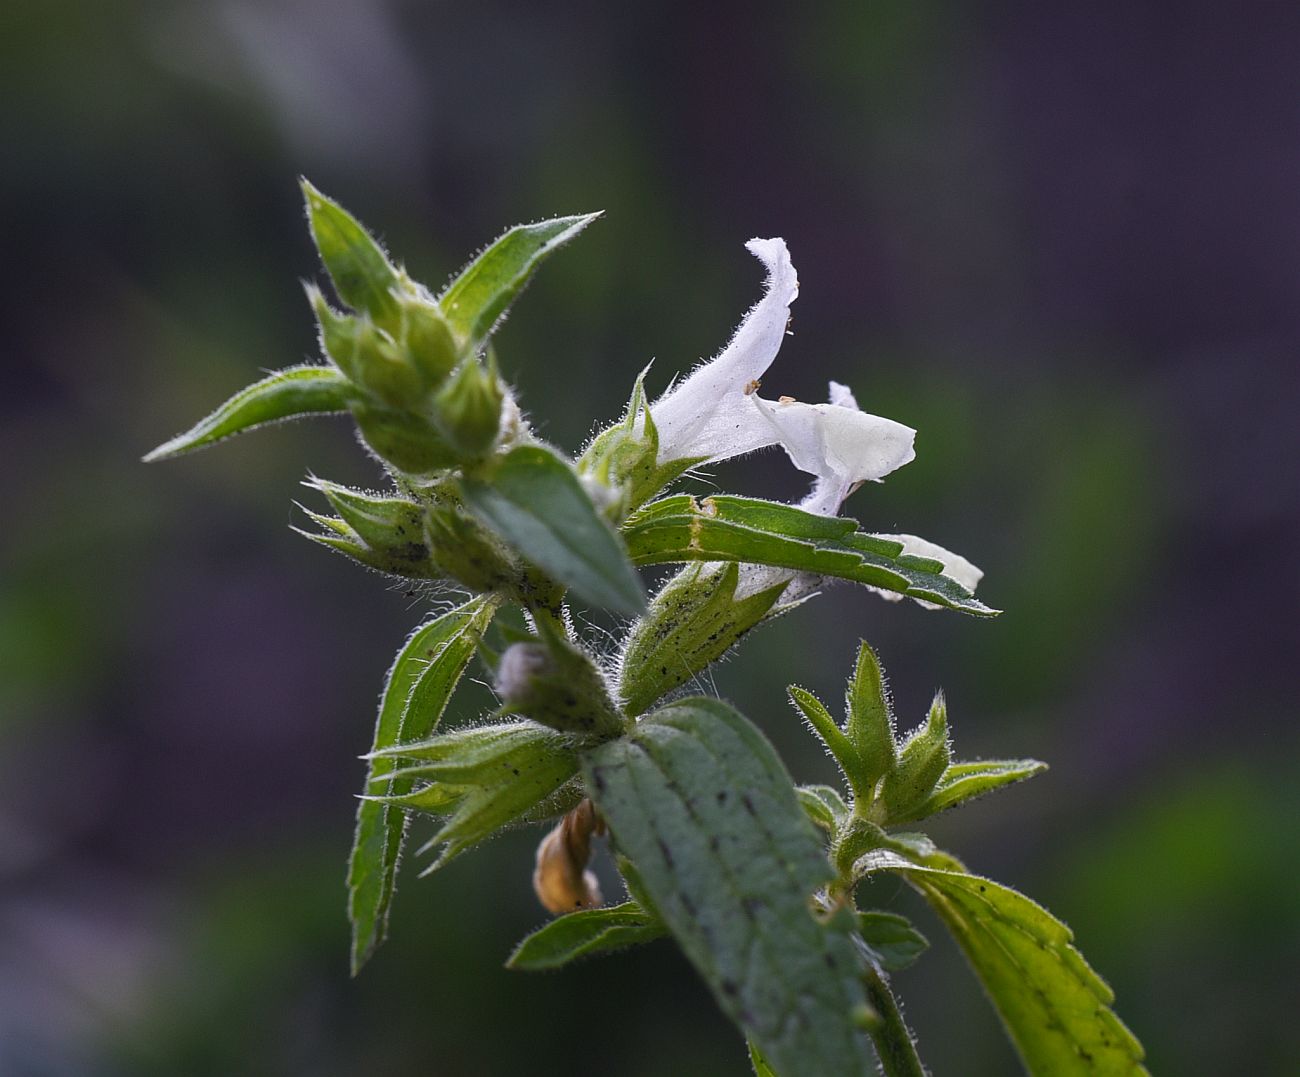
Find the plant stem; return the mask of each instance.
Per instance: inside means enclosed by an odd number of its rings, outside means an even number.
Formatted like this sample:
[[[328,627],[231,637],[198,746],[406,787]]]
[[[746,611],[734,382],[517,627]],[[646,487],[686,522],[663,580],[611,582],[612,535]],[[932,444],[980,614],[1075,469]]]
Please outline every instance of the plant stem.
[[[869,1030],[885,1077],[925,1077],[926,1073],[894,997],[885,979],[874,966],[869,965],[865,978],[868,999],[879,1015],[879,1022]]]

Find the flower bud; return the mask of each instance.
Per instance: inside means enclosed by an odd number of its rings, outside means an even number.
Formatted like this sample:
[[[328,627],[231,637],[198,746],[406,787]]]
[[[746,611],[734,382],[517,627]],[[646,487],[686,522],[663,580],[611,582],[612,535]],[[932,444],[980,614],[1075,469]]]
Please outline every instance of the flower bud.
[[[563,732],[584,735],[610,737],[623,732],[624,722],[612,702],[602,676],[588,657],[553,630],[543,630],[548,639],[514,643],[503,652],[496,673],[496,688],[506,709]]]
[[[931,793],[951,762],[951,748],[949,742],[945,700],[941,692],[934,699],[926,723],[910,736],[900,749],[896,766],[884,779],[880,799],[889,818],[906,816]]]
[[[459,355],[452,331],[445,318],[435,305],[417,298],[404,296],[399,299],[402,315],[402,329],[401,340],[407,360],[416,372],[425,390],[432,390],[442,385],[455,366]]]
[[[474,459],[485,456],[495,443],[500,429],[504,391],[494,370],[485,369],[475,358],[465,360],[434,397],[433,417],[444,437],[463,457]]]
[[[433,561],[443,573],[474,591],[514,593],[523,573],[521,567],[499,541],[455,505],[443,503],[429,508],[425,515],[425,542]]]
[[[847,718],[844,728],[845,735],[853,746],[860,761],[860,780],[867,786],[873,785],[895,765],[896,750],[892,715],[883,673],[878,658],[870,646],[865,641],[860,644],[853,677],[849,682],[845,698]]]
[[[400,471],[414,475],[423,475],[456,466],[459,459],[435,428],[426,420],[412,413],[378,406],[362,404],[354,407],[353,414],[363,439],[376,455]]]
[[[785,588],[784,582],[744,598],[736,599],[739,570],[736,562],[723,565],[692,565],[680,571],[655,597],[646,616],[637,622],[628,640],[622,664],[621,697],[629,714],[641,714],[668,692],[680,686],[727,652],[737,640],[766,616]]]
[[[414,579],[436,578],[442,573],[431,558],[424,536],[424,507],[406,498],[372,495],[321,479],[314,478],[305,484],[323,494],[339,517],[333,519],[309,512],[309,516],[325,530],[325,535],[310,537],[350,556],[368,566],[393,575]]]
[[[308,296],[317,316],[322,347],[328,357],[353,383],[388,405],[396,408],[415,409],[422,403],[427,388],[420,372],[408,361],[402,349],[366,315],[352,316],[333,311],[318,288],[308,285]]]

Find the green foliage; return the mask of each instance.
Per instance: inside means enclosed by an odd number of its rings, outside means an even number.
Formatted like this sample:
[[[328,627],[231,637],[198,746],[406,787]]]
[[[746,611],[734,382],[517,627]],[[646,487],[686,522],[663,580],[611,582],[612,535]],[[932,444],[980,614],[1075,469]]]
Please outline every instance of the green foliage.
[[[844,727],[845,737],[856,753],[861,769],[859,780],[864,783],[873,783],[897,765],[894,716],[887,694],[883,672],[874,650],[864,641],[860,643],[853,676],[848,685],[845,700],[846,719]]]
[[[940,562],[903,554],[901,543],[860,532],[854,520],[819,516],[788,505],[724,495],[698,499],[689,495],[674,495],[654,502],[635,512],[624,525],[624,537],[634,564],[643,565],[691,561],[733,561],[774,566],[826,577],[845,579],[980,616],[990,616],[996,612],[974,598],[964,586],[943,575]]]
[[[666,930],[656,917],[648,913],[633,900],[616,906],[580,910],[556,918],[521,941],[507,962],[507,967],[524,970],[547,970],[561,967],[579,958],[612,952],[653,941],[666,935]]]
[[[588,788],[623,854],[634,863],[659,915],[713,992],[720,1006],[741,1026],[784,1077],[864,1072],[869,1065],[866,1043],[840,1017],[866,1005],[849,936],[842,925],[817,919],[809,906],[815,888],[830,879],[828,866],[793,794],[792,783],[770,745],[744,717],[715,700],[694,699],[653,712],[630,734],[587,753],[583,762]]]
[[[408,820],[432,815],[440,825],[419,853],[438,850],[425,874],[510,826],[561,819],[540,846],[533,886],[549,910],[599,902],[586,868],[593,840],[608,831],[630,899],[563,915],[522,940],[507,964],[518,969],[555,969],[574,960],[671,935],[747,1040],[757,1075],[865,1074],[872,1066],[868,1037],[886,1077],[917,1077],[924,1069],[885,976],[914,963],[929,943],[903,916],[855,907],[855,886],[873,871],[897,871],[926,898],[963,949],[1033,1074],[1141,1073],[1142,1049],[1110,1010],[1111,993],[1072,946],[1069,930],[1025,897],[971,873],[922,834],[894,830],[1045,770],[1036,760],[953,761],[943,694],[911,735],[900,737],[877,654],[862,642],[839,721],[808,689],[791,687],[789,697],[841,768],[849,795],[825,785],[795,786],[767,740],[746,718],[718,700],[690,699],[651,710],[667,695],[706,670],[763,620],[791,609],[822,579],[841,579],[983,617],[995,614],[943,568],[975,585],[974,565],[905,554],[903,543],[861,530],[856,521],[746,497],[667,495],[666,488],[719,444],[762,446],[734,437],[749,392],[728,371],[756,369],[782,328],[785,307],[760,302],[700,389],[699,411],[687,394],[650,404],[638,377],[623,417],[597,434],[576,463],[535,436],[500,374],[491,335],[541,262],[595,219],[575,216],[512,228],[475,258],[437,299],[404,272],[355,218],[303,180],[310,232],[344,311],[308,285],[326,364],[291,368],[259,381],[146,459],[166,459],[264,424],[308,414],[348,411],[392,484],[375,494],[312,478],[335,516],[306,509],[315,541],[396,578],[471,592],[467,600],[417,627],[392,663],[381,699],[347,878],[354,974],[385,938]],[[847,415],[835,404],[791,409],[780,442],[823,482],[844,479],[844,452],[864,462],[888,443],[896,463],[914,433],[899,424]],[[502,707],[475,723],[439,732],[441,717],[476,652],[492,672]],[[567,609],[572,598],[630,619],[605,648],[583,639]],[[636,566],[684,564],[647,603]],[[503,606],[516,618],[488,646],[485,635]],[[663,459],[654,410],[677,437]],[[762,243],[780,265],[781,240]]]
[[[878,910],[860,911],[857,916],[858,932],[869,952],[872,962],[885,971],[897,971],[910,967],[929,946],[928,940],[914,928],[907,918],[898,914]]]
[[[419,627],[408,639],[388,672],[374,735],[374,752],[381,752],[406,739],[426,737],[435,728],[478,643],[496,611],[497,603],[489,598],[477,598]],[[353,927],[352,970],[355,975],[385,937],[405,827],[403,812],[381,800],[363,800],[358,807],[356,830],[348,874],[349,912]],[[372,754],[365,788],[369,796],[399,797],[411,790],[411,778],[394,775],[394,759]]]
[[[756,1077],[777,1077],[776,1073],[767,1062],[762,1053],[752,1040],[746,1040],[752,1068]]]
[[[946,706],[942,694],[938,694],[932,704],[926,721],[900,745],[894,765],[885,775],[879,797],[886,816],[891,822],[917,817],[916,810],[933,791],[951,762],[951,748],[949,743]]]
[[[242,390],[189,430],[164,443],[143,457],[147,463],[173,458],[249,430],[306,415],[345,412],[356,398],[348,380],[330,366],[305,365],[279,371]]]
[[[920,820],[974,798],[1045,771],[1047,765],[1031,759],[952,763],[946,708],[942,693],[936,696],[925,722],[905,738],[898,737],[880,663],[871,648],[862,642],[845,697],[846,719],[841,727],[823,704],[804,688],[789,686],[789,697],[838,764],[854,798],[852,807],[827,798],[826,787],[808,787],[801,792],[809,817],[835,835],[843,857],[851,861],[865,850],[854,848],[865,841],[869,848],[882,827]]]
[[[641,586],[617,535],[601,517],[570,465],[545,446],[528,444],[509,451],[485,478],[466,479],[463,485],[465,504],[506,543],[588,602],[633,615],[646,605]]]
[[[915,806],[911,813],[899,812],[891,817],[895,824],[924,818],[956,806],[1010,784],[1025,780],[1045,771],[1048,765],[1035,760],[993,760],[951,764],[945,770],[928,797]]]
[[[1145,1075],[1142,1047],[1112,1010],[1113,994],[1073,945],[1071,931],[1044,909],[1016,891],[979,876],[921,866],[886,850],[872,854],[867,869],[897,871],[922,894],[959,944],[1002,1019],[1030,1073],[1059,1075]]]

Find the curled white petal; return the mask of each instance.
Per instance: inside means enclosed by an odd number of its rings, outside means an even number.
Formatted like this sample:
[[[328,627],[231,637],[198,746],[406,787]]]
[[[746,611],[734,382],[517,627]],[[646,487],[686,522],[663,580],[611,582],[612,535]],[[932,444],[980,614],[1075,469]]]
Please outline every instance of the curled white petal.
[[[785,335],[791,305],[798,293],[798,279],[783,238],[751,239],[745,246],[767,266],[766,292],[761,300],[746,314],[731,341],[715,359],[700,366],[653,404],[649,410],[659,434],[658,462],[696,457],[722,459],[773,443],[753,444],[757,432],[763,429],[762,419],[754,415],[748,393],[774,360]]]
[[[829,382],[829,400],[831,404],[856,410],[861,410],[854,395],[849,387],[833,380]]]

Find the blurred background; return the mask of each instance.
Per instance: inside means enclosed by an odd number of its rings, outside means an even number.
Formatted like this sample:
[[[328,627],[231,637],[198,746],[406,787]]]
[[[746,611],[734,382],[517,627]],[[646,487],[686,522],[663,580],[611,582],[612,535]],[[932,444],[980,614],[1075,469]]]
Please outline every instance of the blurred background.
[[[933,836],[979,870],[1024,889],[1069,922],[1161,1074],[1288,1074],[1300,1070],[1300,747],[1295,696],[1300,588],[1300,377],[1300,13],[1290,6],[884,2],[455,5],[384,0],[9,0],[0,16],[4,361],[0,623],[0,1072],[7,1074],[746,1074],[742,1045],[669,944],[535,978],[500,968],[515,941],[544,920],[527,885],[537,833],[516,832],[426,880],[403,879],[389,943],[356,981],[348,980],[343,868],[382,673],[423,605],[291,533],[305,471],[359,485],[380,480],[341,419],[279,427],[184,461],[144,468],[138,458],[259,374],[312,356],[315,332],[298,280],[318,274],[295,184],[302,172],[377,230],[413,273],[436,287],[508,223],[603,208],[608,216],[545,268],[498,338],[503,364],[544,435],[571,451],[624,403],[635,373],[654,356],[651,387],[719,348],[760,290],[761,269],[741,246],[749,236],[784,235],[802,278],[794,330],[763,391],[822,400],[828,377],[849,382],[865,408],[917,427],[917,461],[846,505],[870,530],[924,534],[985,567],[984,599],[1008,612],[991,624],[837,589],[764,630],[716,675],[716,688],[760,722],[800,780],[829,780],[829,766],[783,700],[787,680],[837,699],[860,635],[877,645],[908,726],[943,686],[962,757],[1037,755],[1052,772],[935,823]],[[914,915],[935,945],[895,982],[936,1074],[1001,1075],[1018,1069],[991,1010],[937,923],[896,883],[869,896]],[[718,480],[743,493],[795,499],[805,480],[774,454],[718,469]],[[472,689],[452,712],[468,718],[486,697]]]

